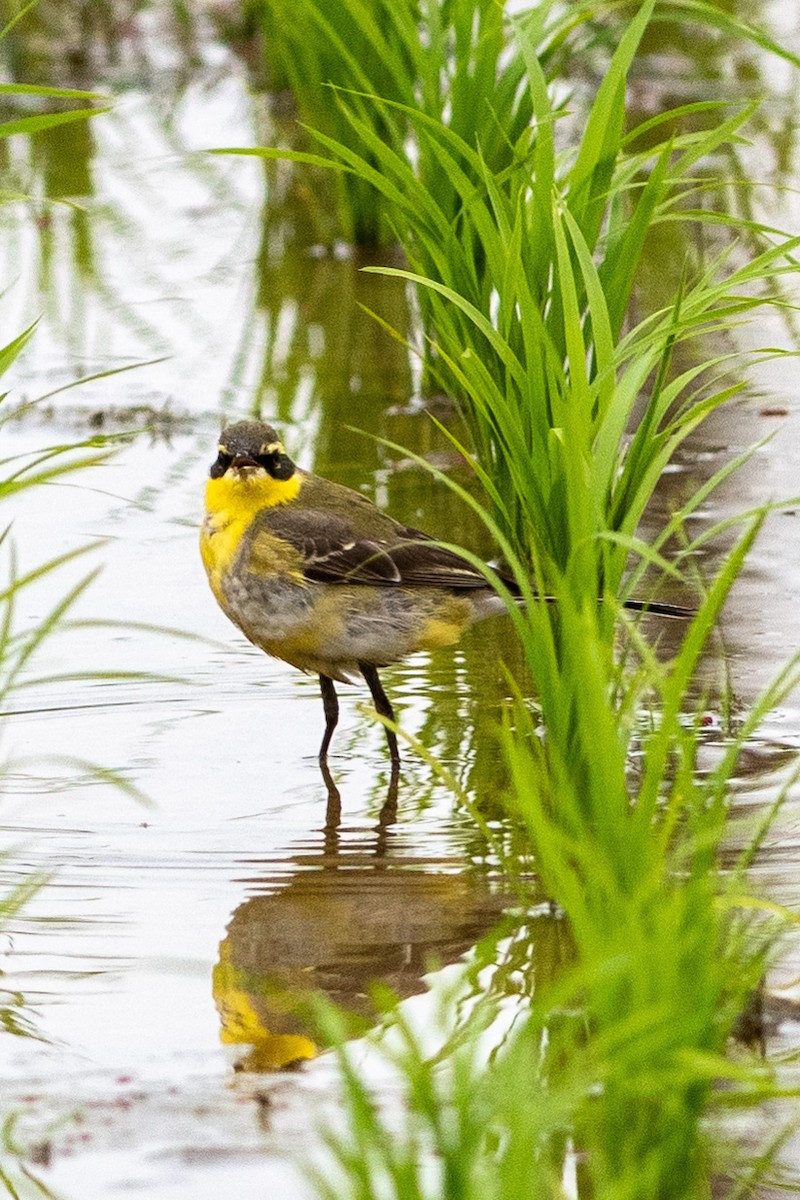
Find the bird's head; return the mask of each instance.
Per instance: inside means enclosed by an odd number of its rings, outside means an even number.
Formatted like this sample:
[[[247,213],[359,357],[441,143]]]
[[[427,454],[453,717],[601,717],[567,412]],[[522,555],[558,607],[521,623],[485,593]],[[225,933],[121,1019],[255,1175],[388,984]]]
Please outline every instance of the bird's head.
[[[226,427],[220,435],[217,458],[211,466],[206,489],[206,512],[219,518],[224,512],[226,521],[237,520],[246,522],[261,509],[290,502],[298,495],[304,476],[287,455],[275,430],[265,423],[254,421],[241,421]]]
[[[279,436],[271,426],[257,421],[239,421],[225,428],[221,433],[218,448],[218,455],[209,472],[211,479],[226,479],[233,483],[265,481],[267,477],[277,482],[288,482],[295,473],[296,467],[285,451]]]

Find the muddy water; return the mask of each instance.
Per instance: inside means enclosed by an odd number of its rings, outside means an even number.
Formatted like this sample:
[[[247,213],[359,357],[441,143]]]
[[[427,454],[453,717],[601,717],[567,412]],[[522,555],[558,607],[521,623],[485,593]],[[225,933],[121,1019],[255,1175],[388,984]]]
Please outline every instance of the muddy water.
[[[447,447],[414,397],[414,370],[403,350],[357,307],[361,302],[404,331],[409,319],[403,291],[368,274],[344,248],[321,249],[315,201],[281,168],[191,153],[211,144],[245,145],[274,140],[279,117],[254,93],[251,45],[221,42],[210,18],[181,31],[165,8],[146,8],[133,20],[134,37],[59,28],[60,44],[76,38],[72,56],[47,56],[47,36],[13,45],[25,78],[77,85],[107,80],[118,97],[112,112],[63,136],[9,144],[7,168],[19,189],[69,196],[72,205],[24,204],[0,210],[0,252],[4,257],[3,329],[11,336],[41,313],[40,330],[10,377],[17,397],[32,399],[93,373],[159,360],[55,395],[3,430],[11,454],[99,432],[142,430],[101,467],[30,493],[13,513],[20,569],[100,538],[103,543],[27,592],[18,619],[33,624],[96,564],[103,568],[72,615],[104,623],[61,631],[44,645],[32,674],[56,678],[13,694],[2,746],[7,762],[0,891],[43,870],[51,881],[4,933],[1,1003],[34,1037],[3,1037],[0,1112],[19,1111],[18,1137],[37,1147],[49,1187],[100,1200],[125,1189],[165,1200],[225,1193],[303,1195],[295,1164],[313,1151],[316,1122],[331,1106],[332,1067],[314,1058],[316,1030],[285,1003],[321,986],[351,1013],[355,1030],[368,1020],[367,984],[380,977],[405,997],[421,992],[427,969],[459,960],[513,901],[489,843],[420,756],[409,749],[397,794],[390,787],[385,741],[357,688],[346,691],[331,763],[335,791],[315,762],[323,720],[317,685],[246,645],[214,607],[195,548],[203,482],[222,416],[260,411],[278,423],[300,463],[362,489],[401,518],[488,552],[483,532],[447,489],[373,436],[385,437],[455,471]],[[507,696],[500,659],[526,682],[500,618],[468,633],[459,649],[414,658],[386,675],[403,727],[445,763],[506,839],[492,802],[504,780],[489,733]],[[773,429],[777,435],[698,518],[709,522],[749,504],[800,491],[796,478],[797,390],[793,367],[772,364],[748,396],[709,424],[667,478],[658,503],[666,509],[736,452]],[[792,507],[770,521],[729,606],[724,637],[736,703],[747,703],[797,646],[797,514]],[[800,711],[790,701],[749,749],[738,785],[743,810],[771,799],[800,738]],[[757,876],[771,896],[797,906],[797,799],[791,798]],[[545,965],[561,953],[559,924],[545,912],[538,918],[534,951]],[[116,788],[94,765],[119,773],[141,796]],[[779,982],[800,975],[790,951]],[[713,759],[721,736],[711,728],[705,752]],[[185,637],[143,626],[177,627]]]

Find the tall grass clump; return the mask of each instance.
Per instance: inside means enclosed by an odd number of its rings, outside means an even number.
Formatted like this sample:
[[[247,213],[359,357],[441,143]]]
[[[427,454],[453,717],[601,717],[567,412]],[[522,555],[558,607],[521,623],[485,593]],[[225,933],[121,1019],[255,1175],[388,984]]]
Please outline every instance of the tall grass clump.
[[[729,786],[741,753],[767,713],[800,684],[800,656],[796,656],[744,714],[704,776],[697,769],[702,713],[686,713],[686,696],[702,651],[763,517],[753,518],[713,582],[674,660],[662,663],[633,630],[642,661],[637,673],[616,666],[616,688],[610,688],[596,630],[565,589],[558,597],[561,670],[539,682],[540,717],[521,696],[503,726],[502,745],[513,777],[505,802],[530,835],[540,890],[555,900],[568,928],[572,957],[554,976],[536,969],[523,931],[519,953],[479,948],[472,975],[484,992],[473,1008],[445,992],[432,1045],[431,1014],[390,1012],[372,1048],[394,1072],[380,1090],[401,1102],[401,1114],[369,1085],[358,1055],[344,1042],[344,1026],[332,1020],[329,1033],[338,1046],[348,1126],[327,1137],[339,1175],[327,1168],[314,1176],[319,1197],[360,1200],[562,1200],[576,1195],[601,1200],[707,1200],[708,1196],[749,1196],[764,1174],[777,1170],[769,1149],[737,1146],[728,1116],[795,1093],[756,1052],[731,1043],[787,928],[787,914],[751,895],[746,874],[797,771],[753,827],[731,827]],[[519,631],[532,666],[549,639],[552,660],[558,656],[557,637],[523,613]]]
[[[312,161],[369,186],[382,197],[410,268],[393,272],[413,284],[420,307],[429,372],[465,409],[473,441],[474,460],[496,519],[522,556],[538,566],[546,589],[552,571],[563,573],[585,540],[604,536],[602,563],[590,584],[592,594],[618,594],[629,546],[656,481],[679,445],[711,410],[742,386],[724,375],[731,359],[698,360],[693,344],[735,321],[762,301],[752,290],[763,278],[794,270],[791,253],[797,242],[768,236],[753,221],[739,220],[741,232],[762,237],[763,249],[754,260],[739,265],[722,237],[716,255],[705,260],[687,248],[684,281],[679,297],[629,329],[625,324],[634,281],[647,250],[647,236],[656,224],[730,226],[736,220],[700,205],[704,189],[718,188],[718,179],[697,179],[698,165],[738,140],[751,110],[746,106],[715,121],[716,101],[670,110],[626,131],[625,80],[656,4],[648,0],[624,31],[588,114],[578,147],[558,144],[563,102],[554,99],[540,56],[541,43],[552,44],[550,4],[535,5],[524,16],[492,27],[491,69],[478,96],[477,45],[456,32],[483,28],[468,4],[447,7],[457,35],[417,49],[430,79],[446,80],[450,90],[430,104],[318,88],[348,134],[311,130],[325,154],[261,149],[252,153]],[[514,75],[497,95],[509,99],[501,112],[491,98],[501,64]],[[629,446],[625,435],[645,389],[650,401]],[[712,127],[675,133],[700,111]],[[399,120],[403,138],[384,138],[385,128]],[[680,375],[669,368],[678,348],[685,368]],[[492,21],[501,21],[502,9],[491,5]]]
[[[493,162],[483,147],[482,109],[476,109],[476,131],[452,126],[448,101],[434,114],[419,99],[340,91],[334,99],[348,136],[316,130],[321,152],[292,155],[370,184],[384,199],[409,269],[381,268],[415,288],[430,371],[465,409],[473,441],[463,449],[483,487],[482,511],[525,604],[516,605],[498,575],[486,573],[505,598],[537,687],[537,716],[520,696],[500,735],[513,780],[505,803],[527,830],[541,884],[568,921],[575,965],[550,987],[538,981],[526,1035],[496,1057],[520,1078],[520,1110],[468,1073],[436,1091],[442,1075],[406,1038],[405,1073],[412,1140],[397,1144],[359,1076],[344,1062],[351,1128],[335,1143],[353,1195],[465,1197],[576,1194],[561,1178],[565,1163],[586,1183],[578,1192],[603,1200],[660,1200],[707,1196],[711,1188],[704,1120],[717,1105],[758,1101],[772,1086],[762,1068],[726,1060],[729,1037],[770,957],[772,932],[746,896],[746,872],[770,818],[749,838],[734,867],[723,872],[719,860],[729,832],[730,783],[743,746],[765,714],[799,683],[796,659],[739,720],[709,775],[696,770],[703,691],[697,676],[719,614],[766,513],[751,514],[684,631],[677,653],[654,652],[640,627],[620,624],[620,602],[648,583],[675,579],[700,545],[679,543],[685,521],[739,462],[718,471],[645,545],[639,536],[642,518],[670,458],[711,412],[740,391],[748,360],[735,349],[733,327],[770,300],[777,280],[795,273],[798,242],[743,216],[703,208],[703,190],[721,183],[706,167],[741,139],[751,109],[697,101],[627,128],[626,82],[657,4],[646,0],[624,28],[574,144],[560,130],[574,127],[543,65],[539,47],[554,8],[545,3],[501,24],[509,61],[516,62],[530,115],[505,141],[505,162]],[[653,227],[670,223],[683,231],[680,285],[663,305],[632,319],[630,301]],[[486,1183],[493,1162],[504,1181],[508,1154],[518,1166],[518,1182],[506,1192]],[[466,66],[453,43],[443,77],[452,82]],[[381,134],[394,123],[404,130],[403,146]],[[467,1135],[481,1145],[482,1165],[466,1152]],[[705,249],[695,248],[691,233],[703,224]],[[683,548],[665,557],[674,537]]]
[[[731,821],[731,786],[742,753],[768,713],[800,685],[798,654],[720,740],[711,769],[697,770],[705,714],[702,691],[695,710],[687,700],[716,621],[766,513],[751,515],[739,540],[710,584],[675,656],[662,660],[633,625],[625,631],[638,665],[608,651],[595,610],[577,603],[566,578],[555,594],[557,616],[532,599],[526,612],[511,612],[537,685],[536,710],[519,694],[502,727],[501,746],[512,777],[502,802],[528,835],[540,896],[550,896],[571,952],[552,974],[536,962],[536,920],[507,964],[498,962],[498,945],[479,950],[473,970],[478,1002],[443,996],[441,1044],[431,1045],[430,1012],[390,1012],[371,1048],[394,1072],[376,1094],[362,1054],[345,1044],[345,1026],[332,1021],[328,1033],[338,1046],[347,1127],[327,1136],[336,1167],[314,1175],[319,1197],[360,1200],[565,1200],[576,1195],[597,1200],[689,1200],[750,1196],[764,1174],[778,1172],[771,1147],[738,1144],[733,1115],[796,1093],[753,1048],[733,1043],[793,918],[752,893],[747,874],[799,772],[794,771],[754,823]],[[511,878],[516,865],[500,852]]]
[[[338,156],[342,148],[357,154],[380,176],[386,163],[379,142],[390,148],[423,187],[447,221],[456,222],[463,205],[462,184],[450,171],[442,170],[438,152],[421,133],[421,116],[453,133],[468,150],[479,150],[482,160],[495,176],[514,166],[528,147],[536,107],[526,83],[528,67],[519,41],[509,37],[510,20],[499,0],[334,0],[250,0],[248,18],[260,24],[272,89],[292,91],[300,123],[310,136]],[[513,21],[534,49],[542,69],[551,81],[570,59],[579,59],[592,70],[602,72],[606,45],[613,41],[625,19],[625,6],[614,3],[560,5],[548,0],[515,8]],[[366,174],[344,156],[337,161],[338,236],[359,244],[407,243],[400,218],[403,197]],[[750,40],[792,60],[791,51],[702,0],[685,3],[660,4],[656,15],[666,22],[686,21],[733,36],[745,34]],[[460,169],[475,186],[481,179],[460,149],[454,153]],[[313,164],[319,161],[303,147],[295,154],[284,150],[284,156]],[[567,112],[563,77],[559,113]],[[394,105],[377,108],[375,97]]]
[[[488,167],[498,173],[513,163],[516,145],[532,121],[531,96],[524,86],[525,60],[506,36],[503,7],[494,0],[423,0],[367,0],[297,0],[265,0],[262,10],[266,51],[272,77],[292,89],[301,123],[321,144],[361,148],[368,171],[338,169],[339,235],[359,245],[394,244],[398,236],[396,204],[398,197],[377,186],[369,174],[383,171],[383,146],[391,146],[416,172],[423,189],[433,195],[449,221],[456,220],[462,204],[457,183],[441,170],[425,142],[417,139],[416,115],[423,114],[452,130],[457,137],[474,146],[479,140]],[[534,31],[541,53],[549,56],[574,18],[554,14],[544,31],[545,6],[519,18]],[[320,159],[304,150],[287,156],[316,165]],[[362,140],[353,119],[369,130],[369,144]],[[348,91],[347,108],[341,102],[341,88]],[[376,96],[389,103],[377,109],[373,101]]]
[[[529,831],[544,891],[557,899],[568,919],[579,971],[588,979],[580,1000],[591,1089],[574,1111],[574,1145],[586,1152],[587,1172],[597,1195],[637,1197],[701,1196],[708,1186],[708,1147],[700,1123],[716,1106],[762,1099],[768,1087],[761,1065],[732,1067],[725,1058],[733,1028],[754,994],[771,952],[776,930],[749,908],[746,871],[774,814],[762,814],[762,826],[732,842],[725,871],[720,868],[721,851],[730,835],[730,784],[744,746],[765,715],[800,683],[800,661],[796,658],[741,719],[708,775],[700,778],[696,766],[703,710],[693,712],[687,699],[716,620],[761,522],[753,518],[710,587],[673,660],[661,664],[635,630],[631,633],[642,663],[637,671],[604,657],[596,623],[576,604],[568,586],[559,590],[559,629],[531,614],[522,634],[529,659],[547,663],[537,676],[545,736],[539,737],[527,706],[518,701],[514,721],[504,728],[504,746],[513,777],[509,802]]]

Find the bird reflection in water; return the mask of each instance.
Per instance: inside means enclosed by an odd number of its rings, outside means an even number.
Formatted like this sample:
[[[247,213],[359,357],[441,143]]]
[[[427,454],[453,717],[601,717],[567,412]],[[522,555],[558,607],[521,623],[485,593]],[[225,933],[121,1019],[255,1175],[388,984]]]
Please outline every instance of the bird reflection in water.
[[[323,767],[328,796],[325,825],[312,845],[295,855],[296,869],[286,885],[281,877],[263,879],[264,893],[246,899],[233,913],[213,976],[214,997],[221,1017],[223,1042],[250,1047],[236,1065],[240,1071],[285,1070],[315,1056],[324,1044],[315,1018],[320,994],[339,1005],[353,1034],[361,1033],[377,1018],[369,990],[380,981],[401,999],[425,990],[424,975],[433,967],[457,961],[498,921],[511,900],[483,871],[464,869],[464,859],[433,860],[412,854],[398,842],[396,822],[398,773],[393,771],[378,821],[366,839],[341,829],[341,797],[328,771]]]

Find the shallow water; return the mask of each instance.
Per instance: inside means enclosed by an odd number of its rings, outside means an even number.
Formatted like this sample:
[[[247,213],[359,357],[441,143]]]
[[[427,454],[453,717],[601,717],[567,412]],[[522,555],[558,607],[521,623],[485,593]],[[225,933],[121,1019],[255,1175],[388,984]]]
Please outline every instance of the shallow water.
[[[269,142],[276,117],[248,89],[248,65],[201,20],[189,53],[168,21],[169,7],[147,9],[104,73],[119,93],[113,112],[76,129],[66,167],[56,143],[11,145],[10,167],[35,192],[57,170],[76,206],[21,205],[0,211],[0,241],[5,253],[4,329],[16,332],[44,311],[36,337],[10,376],[16,397],[34,398],[85,375],[163,356],[165,360],[61,393],[5,429],[9,454],[92,434],[145,428],[106,464],[28,494],[13,516],[20,570],[98,538],[104,543],[26,593],[21,619],[36,622],[95,564],[103,568],[73,614],[114,624],[64,631],[44,644],[35,673],[67,676],[15,693],[2,747],[8,761],[0,889],[45,870],[51,880],[5,934],[2,988],[17,994],[9,1009],[43,1038],[4,1038],[0,1111],[19,1110],[19,1134],[40,1147],[43,1177],[56,1191],[103,1200],[123,1188],[162,1200],[235,1192],[239,1197],[304,1194],[294,1163],[310,1154],[320,1114],[331,1114],[333,1069],[323,1056],[297,1072],[257,1073],[306,1058],[313,1030],[286,1017],[280,990],[321,986],[361,1018],[368,982],[381,977],[406,997],[421,991],[426,970],[459,959],[513,902],[491,846],[421,757],[409,748],[397,797],[391,793],[384,735],[366,706],[365,689],[346,689],[330,767],[341,796],[332,796],[315,760],[323,723],[317,684],[254,650],[227,623],[208,593],[196,547],[203,484],[222,416],[259,411],[274,418],[300,463],[365,490],[401,518],[489,553],[482,531],[448,490],[399,454],[346,426],[387,438],[449,469],[453,458],[414,396],[414,371],[404,352],[357,305],[375,308],[402,331],[408,318],[403,290],[369,274],[344,249],[320,250],[300,217],[310,206],[280,172],[247,160],[191,155],[206,145]],[[457,650],[419,656],[385,674],[404,729],[435,754],[490,816],[504,779],[489,732],[508,696],[500,659],[526,683],[501,617],[469,632]],[[774,429],[776,435],[698,518],[707,521],[796,490],[797,385],[790,365],[766,367],[747,398],[714,417],[665,479],[658,502],[665,510],[732,455]],[[737,705],[749,702],[798,645],[797,566],[799,504],[770,520],[725,612],[725,657]],[[782,708],[748,749],[737,786],[742,812],[771,800],[799,745],[800,713],[794,700]],[[797,907],[799,794],[793,793],[755,875],[770,897]],[[560,953],[560,923],[545,911],[538,920],[535,951],[545,964]],[[114,787],[91,764],[115,771],[141,792],[140,800]],[[713,760],[723,736],[712,722],[703,751]],[[790,947],[777,983],[800,976]],[[188,637],[133,626],[177,627]],[[73,678],[76,671],[104,671],[103,678]]]
[[[275,1066],[308,1053],[279,1037],[301,1032],[262,1002],[264,982],[283,972],[283,985],[317,982],[353,1010],[364,1009],[367,982],[380,977],[404,995],[419,991],[429,963],[455,960],[495,923],[503,904],[503,881],[492,879],[490,853],[469,819],[454,811],[450,795],[409,752],[396,804],[386,805],[389,781],[385,739],[352,689],[343,689],[343,712],[331,762],[341,801],[333,804],[315,758],[323,721],[316,683],[256,653],[228,627],[208,592],[197,554],[196,515],[207,440],[200,434],[153,443],[143,438],[122,450],[91,490],[81,483],[34,492],[16,531],[28,565],[60,550],[61,530],[111,537],[98,553],[104,569],[82,603],[83,616],[113,618],[117,627],[56,636],[38,661],[42,672],[87,668],[155,672],[180,679],[65,681],[18,693],[4,748],[14,765],[4,806],[5,844],[16,848],[0,866],[0,887],[43,869],[52,879],[13,927],[5,986],[25,994],[23,1014],[49,1041],[4,1038],[3,1103],[24,1110],[19,1129],[44,1140],[53,1116],[79,1108],[81,1122],[60,1127],[52,1182],[61,1186],[60,1164],[79,1151],[101,1156],[114,1145],[117,1158],[105,1166],[118,1181],[138,1178],[155,1144],[174,1153],[209,1144],[208,1120],[190,1116],[200,1097],[212,1094],[213,1120],[247,1150],[263,1144],[258,1105],[233,1085],[232,1065]],[[486,678],[482,720],[491,719],[503,630],[497,621],[453,654],[413,660],[389,676],[405,729],[423,737],[466,779],[481,767],[474,740],[472,677]],[[91,775],[91,761],[121,772],[152,802],[146,806]],[[194,640],[130,631],[125,620],[160,624],[168,620],[197,635]],[[42,588],[41,613],[86,566],[82,561]],[[110,497],[148,494],[171,471],[173,481],[154,503],[139,507]],[[25,428],[15,432],[17,446],[40,444],[42,430]],[[147,1171],[143,1187],[157,1195],[169,1183]],[[190,459],[197,473],[180,478],[174,463]],[[459,721],[470,723],[470,738],[460,740]]]

